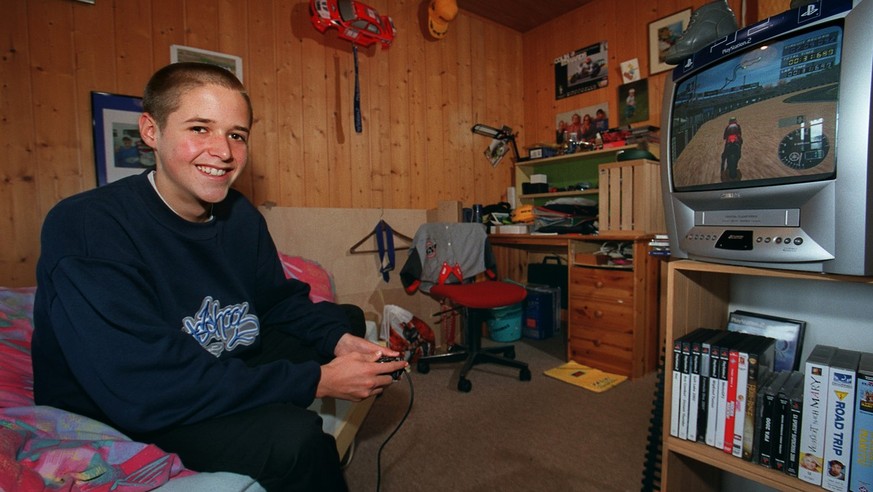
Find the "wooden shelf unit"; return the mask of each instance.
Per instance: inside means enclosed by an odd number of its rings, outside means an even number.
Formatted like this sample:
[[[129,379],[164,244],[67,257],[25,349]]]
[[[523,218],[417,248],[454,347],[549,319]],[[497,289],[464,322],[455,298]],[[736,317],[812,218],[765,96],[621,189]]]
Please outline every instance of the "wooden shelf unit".
[[[527,203],[538,203],[547,199],[567,196],[598,195],[599,172],[598,165],[615,162],[617,152],[627,149],[637,149],[636,145],[625,146],[577,153],[519,162],[515,164],[515,174],[514,181],[516,188],[516,194],[522,204]],[[589,182],[593,186],[589,189],[551,193],[522,194],[522,184],[530,182],[531,174],[547,174],[549,186],[561,188],[574,185],[581,182]]]
[[[686,260],[668,261],[666,304],[666,327],[665,354],[672,354],[672,340],[701,327],[717,328],[726,326],[730,302],[730,287],[732,279],[741,276],[791,280],[810,284],[810,288],[821,288],[825,283],[848,282],[873,285],[873,278],[834,275],[723,265]],[[719,491],[719,474],[725,471],[779,490],[818,491],[823,489],[791,476],[727,454],[703,443],[691,442],[670,436],[669,427],[665,425],[663,431],[661,484],[664,491]],[[665,356],[663,422],[670,422],[672,385],[672,357]]]

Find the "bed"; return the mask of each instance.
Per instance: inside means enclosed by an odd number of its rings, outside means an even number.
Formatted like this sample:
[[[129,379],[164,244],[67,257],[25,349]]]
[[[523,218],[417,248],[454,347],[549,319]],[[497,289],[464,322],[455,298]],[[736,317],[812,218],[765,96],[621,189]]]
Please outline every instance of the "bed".
[[[137,491],[157,490],[161,492],[222,491],[256,492],[265,490],[251,478],[231,473],[200,473],[187,469],[175,454],[165,452],[152,444],[136,442],[106,424],[56,408],[34,405],[30,351],[32,331],[32,317],[35,288],[0,288],[0,491]],[[318,398],[310,408],[322,415],[325,432],[335,435],[340,456],[349,456],[358,428],[372,405],[372,399],[357,403]],[[313,300],[333,300],[332,279],[317,264],[298,257],[280,255],[287,275],[310,282]]]

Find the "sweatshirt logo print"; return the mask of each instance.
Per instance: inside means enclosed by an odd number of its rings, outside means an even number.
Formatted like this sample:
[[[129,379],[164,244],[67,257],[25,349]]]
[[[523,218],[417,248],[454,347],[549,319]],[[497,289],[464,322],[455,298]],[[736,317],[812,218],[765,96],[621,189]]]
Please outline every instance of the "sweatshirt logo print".
[[[221,308],[220,302],[207,296],[194,317],[186,317],[183,321],[183,331],[191,335],[208,351],[218,358],[225,350],[231,351],[240,345],[253,345],[259,333],[259,321],[256,315],[248,313],[250,305],[246,302]]]

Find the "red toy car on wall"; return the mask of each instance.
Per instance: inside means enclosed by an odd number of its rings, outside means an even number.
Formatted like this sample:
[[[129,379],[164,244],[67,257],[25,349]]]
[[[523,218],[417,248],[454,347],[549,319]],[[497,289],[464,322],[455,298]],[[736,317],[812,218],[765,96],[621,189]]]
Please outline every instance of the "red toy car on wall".
[[[377,42],[381,43],[383,49],[390,46],[396,34],[396,29],[392,19],[388,16],[380,16],[376,9],[357,1],[351,0],[310,0],[310,10],[312,23],[318,31],[323,33],[329,28],[333,27],[337,29],[339,37],[350,41],[360,46],[367,47]]]

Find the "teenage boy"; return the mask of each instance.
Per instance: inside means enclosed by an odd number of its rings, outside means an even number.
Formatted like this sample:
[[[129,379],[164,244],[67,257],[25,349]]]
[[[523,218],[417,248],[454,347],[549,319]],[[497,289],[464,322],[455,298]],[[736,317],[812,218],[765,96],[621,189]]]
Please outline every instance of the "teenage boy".
[[[309,285],[286,279],[264,219],[251,203],[230,187],[246,166],[252,115],[251,103],[243,85],[227,70],[198,62],[167,65],[152,76],[145,89],[139,129],[143,142],[154,150],[157,168],[63,200],[45,218],[38,266],[33,345],[34,391],[37,404],[55,406],[106,422],[133,437],[178,454],[186,466],[197,471],[229,471],[251,476],[270,490],[346,490],[333,437],[322,433],[320,417],[306,408],[317,396],[360,400],[379,393],[393,381],[389,373],[406,367],[406,362],[376,363],[381,355],[400,355],[352,334],[348,311],[360,318],[360,311],[308,300]]]

